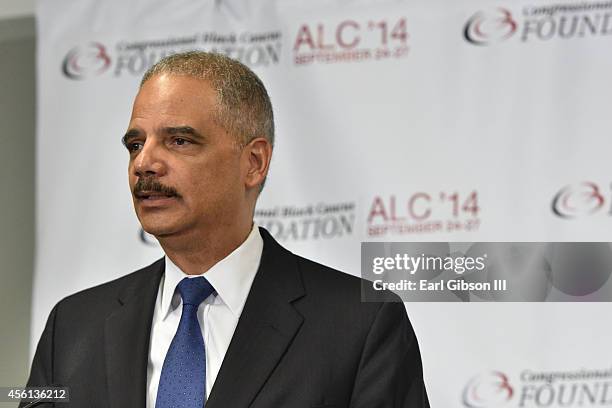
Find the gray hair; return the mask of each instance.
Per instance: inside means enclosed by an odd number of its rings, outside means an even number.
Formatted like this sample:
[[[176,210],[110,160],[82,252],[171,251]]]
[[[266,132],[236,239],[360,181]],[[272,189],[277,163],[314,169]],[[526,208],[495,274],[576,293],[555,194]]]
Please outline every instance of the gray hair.
[[[220,54],[200,51],[191,51],[167,56],[147,70],[143,77],[140,86],[153,77],[160,74],[168,74],[189,76],[205,80],[217,91],[217,111],[214,115],[214,120],[222,127],[237,139],[237,143],[241,146],[247,145],[253,138],[264,136],[273,146],[274,142],[274,120],[271,102],[263,83],[253,71],[240,62]]]

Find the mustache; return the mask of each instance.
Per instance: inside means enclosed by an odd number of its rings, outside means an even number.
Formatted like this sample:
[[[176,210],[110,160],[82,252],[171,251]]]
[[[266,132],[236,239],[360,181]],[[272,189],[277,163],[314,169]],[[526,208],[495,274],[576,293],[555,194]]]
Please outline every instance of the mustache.
[[[174,187],[168,186],[162,184],[156,179],[152,177],[146,178],[140,178],[135,185],[133,189],[133,194],[136,195],[143,192],[158,192],[170,196],[175,196],[179,198],[181,197],[178,193]]]

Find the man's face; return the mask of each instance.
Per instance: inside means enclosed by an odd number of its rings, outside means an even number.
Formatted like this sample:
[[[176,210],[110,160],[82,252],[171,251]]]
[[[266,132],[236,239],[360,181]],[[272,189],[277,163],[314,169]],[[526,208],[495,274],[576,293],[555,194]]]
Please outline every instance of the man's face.
[[[243,212],[246,204],[244,180],[241,171],[241,153],[233,137],[213,121],[217,98],[216,93],[206,81],[192,77],[162,74],[150,78],[141,88],[134,102],[132,114],[125,140],[130,155],[129,166],[129,183],[137,216],[144,230],[158,237],[179,235],[196,231],[213,233],[221,229],[230,228],[236,217]]]

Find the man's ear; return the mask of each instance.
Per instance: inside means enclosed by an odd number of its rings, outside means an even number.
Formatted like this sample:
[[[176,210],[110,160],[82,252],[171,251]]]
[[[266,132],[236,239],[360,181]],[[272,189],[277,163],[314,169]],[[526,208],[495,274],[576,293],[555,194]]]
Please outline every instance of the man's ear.
[[[251,140],[243,149],[243,159],[246,167],[245,186],[249,189],[260,186],[262,186],[267,175],[272,154],[272,146],[266,138],[258,137]]]

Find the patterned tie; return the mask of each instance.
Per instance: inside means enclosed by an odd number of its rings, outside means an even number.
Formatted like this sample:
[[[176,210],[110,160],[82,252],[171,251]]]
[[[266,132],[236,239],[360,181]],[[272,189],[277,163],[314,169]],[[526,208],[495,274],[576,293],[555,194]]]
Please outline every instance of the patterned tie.
[[[200,326],[197,317],[197,311],[200,304],[215,291],[212,285],[203,277],[184,278],[177,286],[183,301],[183,307],[179,326],[166,355],[163,365],[158,388],[156,403],[156,408],[204,408],[206,396],[206,362],[205,347]]]

